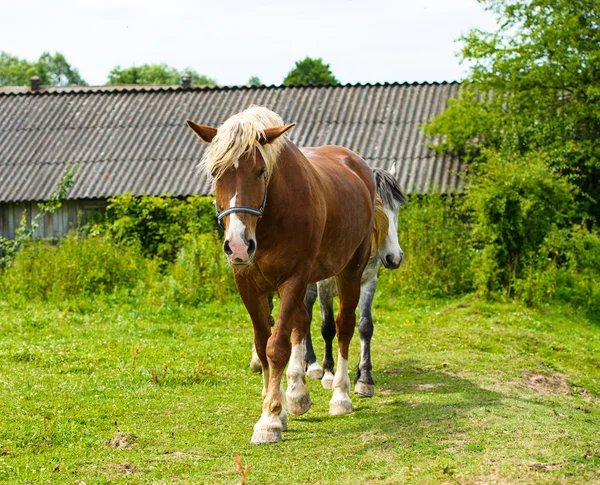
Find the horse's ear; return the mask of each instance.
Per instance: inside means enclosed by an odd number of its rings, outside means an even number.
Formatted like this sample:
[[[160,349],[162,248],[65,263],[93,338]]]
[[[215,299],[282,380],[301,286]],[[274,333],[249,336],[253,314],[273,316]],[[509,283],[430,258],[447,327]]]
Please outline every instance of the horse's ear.
[[[187,124],[196,134],[203,142],[207,143],[211,143],[213,139],[217,133],[217,129],[209,126],[198,124],[189,119],[186,120]]]
[[[390,172],[395,178],[397,175],[397,171],[396,162],[394,161],[391,168],[390,167]]]
[[[277,138],[296,125],[295,122],[287,125],[269,128],[264,129],[264,137],[262,136],[259,137],[259,144],[263,145],[271,143],[277,139]]]

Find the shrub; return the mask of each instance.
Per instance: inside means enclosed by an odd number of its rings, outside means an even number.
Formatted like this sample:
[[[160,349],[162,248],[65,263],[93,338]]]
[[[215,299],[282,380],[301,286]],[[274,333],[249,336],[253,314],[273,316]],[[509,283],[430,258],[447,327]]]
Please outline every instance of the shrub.
[[[384,291],[397,292],[423,293],[433,296],[441,296],[459,294],[472,290],[472,279],[471,264],[472,252],[468,225],[462,216],[460,198],[435,193],[424,196],[412,196],[408,204],[400,210],[399,223],[399,241],[405,253],[405,261],[399,270],[393,271],[382,270],[380,274],[380,286]]]
[[[516,283],[516,291],[529,305],[539,305],[552,301],[566,302],[600,316],[600,234],[595,231],[590,231],[584,224],[566,229],[556,230],[549,234],[540,249],[536,259],[528,268],[523,278]]]
[[[83,295],[89,296],[96,294],[111,293],[121,289],[132,289],[149,278],[156,269],[152,261],[145,260],[136,246],[120,244],[106,236],[90,237],[82,237],[78,232],[71,232],[56,245],[46,240],[33,241],[23,247],[16,255],[11,265],[0,275],[4,288],[27,298],[52,299],[62,299]]]
[[[173,262],[184,241],[184,235],[189,234],[211,233],[215,228],[214,206],[210,197],[192,196],[182,199],[167,195],[161,197],[149,196],[135,197],[129,194],[110,198],[106,213],[106,221],[104,229],[117,240],[139,244],[142,252],[146,257],[157,257],[164,261]]]
[[[491,293],[501,289],[508,294],[513,294],[515,281],[523,276],[549,234],[557,228],[565,225],[574,213],[574,189],[567,180],[549,169],[542,155],[531,155],[521,158],[511,159],[498,156],[489,160],[482,174],[474,178],[466,201],[473,218],[473,237],[480,250],[472,263],[477,287],[481,293]]]

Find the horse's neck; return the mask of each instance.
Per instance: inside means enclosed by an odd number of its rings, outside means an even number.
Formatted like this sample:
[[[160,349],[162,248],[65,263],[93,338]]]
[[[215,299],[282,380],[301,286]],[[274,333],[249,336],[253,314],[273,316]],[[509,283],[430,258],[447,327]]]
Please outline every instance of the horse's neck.
[[[305,158],[295,145],[291,141],[287,140],[287,142],[280,154],[276,162],[271,181],[269,185],[269,193],[271,193],[271,185],[274,192],[275,197],[284,200],[289,200],[290,191],[294,191],[294,186],[299,180],[303,178],[303,173],[306,169],[303,165],[300,157]]]

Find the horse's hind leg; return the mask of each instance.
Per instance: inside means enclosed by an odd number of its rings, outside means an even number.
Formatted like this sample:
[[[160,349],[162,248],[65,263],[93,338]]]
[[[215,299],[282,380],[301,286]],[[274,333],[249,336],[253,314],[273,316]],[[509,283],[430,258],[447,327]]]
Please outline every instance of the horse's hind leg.
[[[309,326],[306,338],[306,349],[305,360],[307,367],[307,376],[312,379],[321,379],[323,375],[323,369],[317,362],[312,342],[310,326],[312,320],[313,308],[317,298],[317,284],[310,284],[307,288],[306,294],[304,299],[304,303],[308,311],[309,319]]]
[[[330,401],[330,414],[334,415],[352,413],[352,403],[349,397],[350,383],[348,372],[348,359],[349,347],[356,324],[356,318],[355,311],[359,302],[361,287],[361,277],[368,255],[370,240],[366,240],[361,246],[346,268],[336,277],[339,299],[339,310],[336,320],[336,329],[339,350],[337,367],[332,387],[333,395]]]
[[[331,389],[334,378],[334,361],[332,347],[334,338],[336,334],[336,327],[333,308],[334,289],[335,279],[332,278],[318,283],[318,289],[319,303],[321,308],[322,320],[321,332],[325,343],[325,352],[323,362],[323,374],[321,382],[324,389]]]
[[[371,339],[373,334],[372,312],[372,303],[376,288],[377,278],[375,277],[361,287],[361,291],[359,305],[359,310],[360,318],[358,328],[360,339],[360,361],[357,372],[355,376],[355,393],[370,397],[374,396],[374,384],[371,373],[372,367],[370,352]]]

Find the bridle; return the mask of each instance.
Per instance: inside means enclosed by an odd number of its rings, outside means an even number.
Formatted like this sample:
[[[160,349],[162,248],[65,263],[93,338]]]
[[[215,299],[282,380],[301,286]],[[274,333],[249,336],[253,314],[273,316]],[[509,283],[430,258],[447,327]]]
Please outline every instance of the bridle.
[[[222,219],[226,216],[236,212],[243,213],[248,213],[255,216],[260,220],[261,219],[266,205],[267,199],[267,180],[266,175],[263,178],[265,187],[263,200],[262,204],[258,209],[247,206],[237,206],[231,207],[221,212],[219,210],[218,205],[216,200],[214,201],[217,220],[218,224],[225,230],[225,227],[222,221]]]

